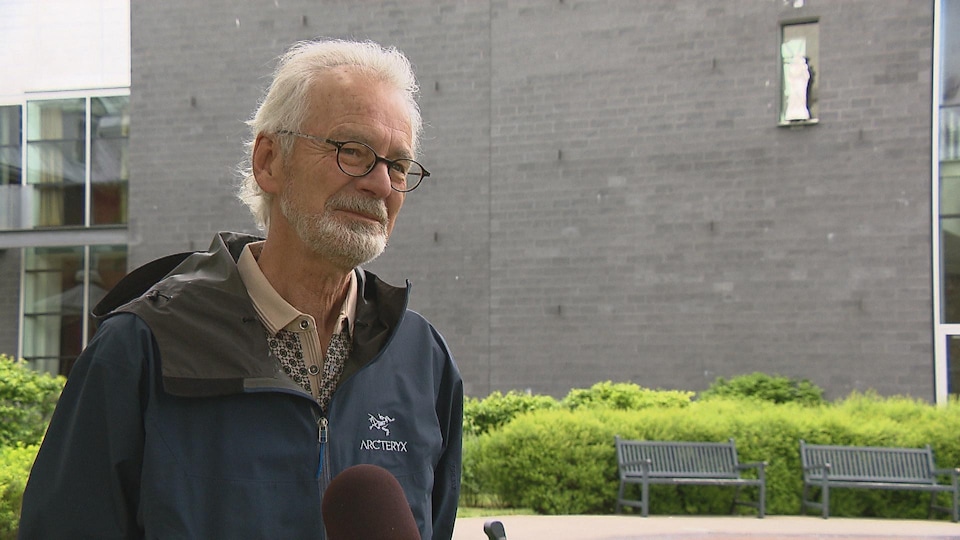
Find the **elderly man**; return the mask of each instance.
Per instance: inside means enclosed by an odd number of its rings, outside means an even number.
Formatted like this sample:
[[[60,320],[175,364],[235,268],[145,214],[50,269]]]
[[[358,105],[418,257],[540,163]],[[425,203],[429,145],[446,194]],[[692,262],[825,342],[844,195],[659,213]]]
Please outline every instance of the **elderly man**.
[[[240,195],[266,233],[266,239],[221,232],[207,252],[172,255],[145,265],[128,275],[95,309],[104,320],[73,370],[36,461],[23,499],[21,538],[325,538],[320,502],[326,486],[340,471],[359,463],[376,464],[398,478],[423,538],[451,538],[459,494],[463,384],[446,343],[431,323],[406,308],[409,288],[394,288],[359,267],[382,253],[405,198],[429,173],[415,160],[422,120],[415,99],[417,87],[409,62],[399,51],[371,43],[316,41],[296,44],[281,59],[271,86],[251,122],[250,157]]]

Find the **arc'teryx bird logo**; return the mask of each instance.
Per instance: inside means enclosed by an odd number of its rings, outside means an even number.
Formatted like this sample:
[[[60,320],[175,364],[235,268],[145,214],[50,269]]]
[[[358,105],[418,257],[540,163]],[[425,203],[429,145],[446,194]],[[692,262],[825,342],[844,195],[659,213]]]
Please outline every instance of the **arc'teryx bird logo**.
[[[407,441],[401,441],[382,439],[366,439],[360,441],[360,449],[381,452],[407,452]],[[378,412],[376,415],[367,413],[370,424],[368,428],[369,431],[378,430],[382,432],[384,437],[390,437],[391,433],[390,425],[396,419]]]
[[[389,424],[395,420],[394,418],[378,413],[376,417],[372,414],[368,414],[370,423],[369,430],[378,429],[384,432],[385,436],[389,437],[390,433]]]

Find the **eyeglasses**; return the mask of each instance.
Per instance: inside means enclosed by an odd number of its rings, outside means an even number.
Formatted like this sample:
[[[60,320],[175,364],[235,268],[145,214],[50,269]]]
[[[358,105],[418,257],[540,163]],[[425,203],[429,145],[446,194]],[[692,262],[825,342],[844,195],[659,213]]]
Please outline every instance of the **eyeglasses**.
[[[279,130],[277,134],[290,135],[307,139],[319,143],[325,143],[337,147],[337,162],[341,171],[352,177],[363,177],[370,173],[378,162],[384,162],[387,166],[392,188],[396,191],[404,193],[412,191],[418,187],[423,178],[430,176],[429,172],[417,161],[405,158],[391,160],[378,155],[370,146],[358,141],[338,141],[287,130]]]

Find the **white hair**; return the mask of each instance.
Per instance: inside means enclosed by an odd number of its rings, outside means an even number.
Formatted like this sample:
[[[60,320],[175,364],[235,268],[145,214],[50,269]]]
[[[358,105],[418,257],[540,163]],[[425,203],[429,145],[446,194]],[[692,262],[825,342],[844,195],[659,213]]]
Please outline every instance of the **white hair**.
[[[329,69],[345,66],[355,67],[362,73],[388,84],[403,93],[409,106],[409,117],[413,134],[412,147],[415,156],[419,145],[422,123],[419,107],[416,100],[418,87],[411,64],[404,54],[394,47],[386,48],[374,42],[360,42],[341,40],[320,40],[296,42],[280,58],[271,84],[253,116],[247,123],[251,131],[251,138],[246,144],[248,153],[239,168],[241,179],[238,196],[249,208],[261,230],[269,228],[271,195],[264,192],[257,183],[252,171],[252,155],[256,138],[261,134],[274,134],[280,131],[299,131],[308,113],[309,94],[315,81]],[[293,137],[280,137],[282,156],[288,156],[293,146]]]

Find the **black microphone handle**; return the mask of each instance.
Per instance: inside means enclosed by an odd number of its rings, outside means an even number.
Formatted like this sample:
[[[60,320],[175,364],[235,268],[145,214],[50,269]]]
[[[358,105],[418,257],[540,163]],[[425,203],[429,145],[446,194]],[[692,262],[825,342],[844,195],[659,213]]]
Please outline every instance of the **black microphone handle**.
[[[503,524],[497,520],[490,520],[484,523],[483,529],[489,540],[507,540],[505,530]]]

